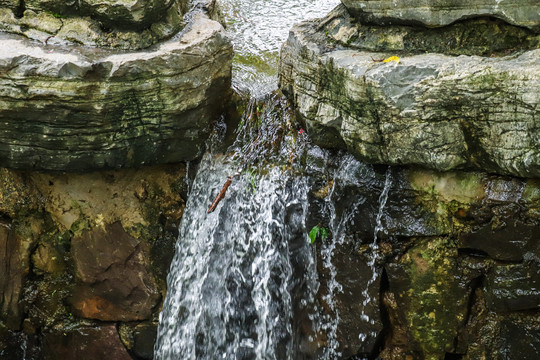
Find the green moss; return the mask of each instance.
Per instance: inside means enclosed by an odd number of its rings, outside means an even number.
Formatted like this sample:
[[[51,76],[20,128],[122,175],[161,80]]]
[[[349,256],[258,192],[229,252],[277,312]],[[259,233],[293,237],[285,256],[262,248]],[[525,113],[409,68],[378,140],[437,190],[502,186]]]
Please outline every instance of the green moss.
[[[466,307],[468,296],[453,275],[456,268],[457,249],[454,242],[448,238],[438,238],[434,239],[424,239],[409,251],[400,262],[404,267],[409,280],[409,288],[406,295],[408,300],[404,313],[412,339],[424,353],[425,359],[440,359],[444,357],[445,352],[452,350],[458,327],[465,321]]]

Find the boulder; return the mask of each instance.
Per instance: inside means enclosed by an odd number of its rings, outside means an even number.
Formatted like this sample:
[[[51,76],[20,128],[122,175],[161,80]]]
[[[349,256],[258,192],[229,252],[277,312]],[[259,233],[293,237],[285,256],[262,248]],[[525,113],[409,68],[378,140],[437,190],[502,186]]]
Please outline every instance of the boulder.
[[[148,319],[160,298],[155,282],[146,267],[139,245],[140,241],[127,234],[118,222],[103,228],[99,227],[86,231],[81,236],[72,238],[71,248],[76,274],[79,281],[70,300],[76,314],[84,318],[90,318],[108,321],[131,321]]]
[[[345,148],[366,162],[393,165],[417,165],[441,171],[457,169],[475,169],[493,173],[527,177],[540,177],[540,155],[537,107],[540,97],[536,89],[540,84],[540,49],[498,58],[471,56],[450,56],[442,54],[400,55],[400,62],[382,62],[396,52],[379,53],[346,49],[338,46],[326,36],[320,21],[310,21],[295,26],[282,50],[280,64],[280,81],[282,89],[290,97],[314,141],[324,146]]]
[[[528,252],[540,251],[538,244],[540,237],[540,226],[536,224],[529,224],[510,219],[505,223],[503,227],[497,227],[490,223],[483,226],[469,233],[460,234],[459,248],[479,250],[486,253],[492,258],[498,260],[519,262],[523,260],[525,254]]]
[[[192,20],[181,35],[146,50],[124,52],[75,46],[40,45],[16,35],[0,34],[0,45],[7,50],[0,54],[0,117],[2,121],[0,132],[0,166],[21,169],[79,171],[104,168],[134,167],[149,164],[178,162],[191,160],[201,155],[207,135],[230,94],[232,47],[230,42],[224,35],[222,26],[209,18],[203,7],[195,7],[190,16]]]
[[[538,2],[534,0],[424,0],[342,0],[343,4],[362,22],[384,25],[397,23],[408,24],[420,24],[430,27],[438,27],[447,25],[457,21],[477,17],[496,17],[514,25],[540,30],[540,14],[538,10]]]
[[[540,34],[535,33],[528,29],[508,24],[501,20],[493,18],[477,18],[459,22],[440,28],[429,28],[418,26],[398,24],[384,25],[369,24],[357,21],[347,10],[343,5],[339,5],[329,14],[321,24],[327,38],[331,41],[350,49],[376,52],[403,51],[409,54],[440,53],[451,55],[466,55],[499,56],[520,50],[528,50],[538,48],[540,41]]]

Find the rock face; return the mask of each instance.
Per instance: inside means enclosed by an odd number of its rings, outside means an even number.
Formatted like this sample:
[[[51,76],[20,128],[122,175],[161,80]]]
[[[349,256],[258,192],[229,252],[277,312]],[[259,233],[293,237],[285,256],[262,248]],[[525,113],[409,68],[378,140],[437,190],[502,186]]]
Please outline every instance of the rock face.
[[[0,4],[0,30],[11,33],[23,35],[28,38],[48,44],[70,44],[117,48],[134,50],[148,47],[162,40],[169,38],[179,32],[185,24],[182,18],[186,13],[188,5],[186,0],[164,0],[108,1],[95,2],[91,1],[81,1],[32,0],[13,4]]]
[[[305,22],[294,27],[288,40],[282,50],[280,69],[281,86],[293,101],[316,142],[325,146],[344,147],[367,162],[397,165],[418,165],[442,171],[457,169],[476,169],[495,173],[526,177],[540,177],[539,125],[537,105],[540,99],[534,89],[540,85],[540,50],[532,50],[519,54],[498,58],[471,56],[454,57],[442,54],[409,55],[393,52],[378,53],[353,50],[336,45],[334,38],[325,33],[332,22],[344,12],[336,11],[323,21],[321,26],[316,22]],[[400,63],[378,61],[397,54],[401,57]],[[347,35],[350,40],[360,36],[359,32]],[[336,34],[347,29],[335,29]]]
[[[540,347],[538,315],[540,300],[538,291],[540,218],[539,203],[540,149],[539,144],[538,97],[533,90],[540,85],[539,4],[531,2],[485,1],[480,4],[460,2],[344,1],[324,19],[304,22],[294,27],[282,49],[279,72],[281,88],[293,103],[310,137],[320,147],[346,149],[357,158],[375,166],[325,156],[323,151],[312,150],[306,155],[307,169],[317,169],[311,204],[313,217],[306,226],[328,227],[329,238],[317,244],[321,312],[331,319],[337,313],[340,320],[323,328],[313,345],[319,353],[389,360],[424,359],[491,359],[537,357]],[[387,165],[386,176],[378,165]]]
[[[0,131],[0,166],[23,169],[76,171],[86,171],[92,169],[128,167],[191,160],[201,155],[204,141],[226,102],[230,93],[232,47],[219,23],[210,19],[207,9],[199,5],[189,13],[191,21],[177,37],[145,50],[122,52],[78,46],[42,45],[14,35],[0,34],[0,43],[5,50],[0,56],[0,115],[3,125]]]
[[[113,0],[103,0],[98,2],[90,0],[77,1],[35,0],[25,0],[24,4],[24,8],[38,12],[45,11],[55,14],[59,17],[68,15],[87,16],[98,19],[107,27],[129,27],[137,29],[144,28],[159,20],[166,14],[167,10],[177,0]]]
[[[75,287],[71,301],[78,315],[84,318],[92,318],[107,321],[130,321],[143,320],[149,318],[160,297],[157,287],[145,264],[144,253],[140,248],[140,240],[130,236],[125,232],[120,223],[115,223],[104,228],[98,228],[83,232],[80,236],[72,239],[71,248],[76,275],[80,283]]]
[[[540,30],[540,14],[538,10],[538,2],[534,0],[428,0],[419,1],[414,0],[342,0],[343,4],[362,22],[384,25],[396,23],[409,24],[420,24],[430,27],[435,27],[448,25],[457,21],[475,17],[490,16],[502,19],[514,25]]]
[[[106,325],[108,326],[96,327],[85,326],[72,329],[62,329],[48,333],[44,337],[44,355],[45,359],[66,359],[75,360],[83,358],[89,359],[112,358],[110,359],[128,360],[132,359],[121,341],[114,325]]]
[[[26,345],[26,360],[77,358],[94,359],[103,358],[152,359],[152,348],[157,328],[157,318],[166,289],[166,276],[173,254],[186,191],[184,164],[169,164],[160,166],[78,174],[38,173],[1,169],[0,194],[0,293],[0,359],[20,359],[24,357],[21,350]]]
[[[305,156],[313,186],[309,200],[310,215],[306,228],[319,224],[328,229],[328,239],[316,239],[317,267],[321,286],[318,290],[321,312],[332,319],[338,314],[340,319],[335,323],[328,321],[313,342],[320,352],[333,347],[335,358],[378,358],[386,360],[421,359],[438,360],[446,358],[491,359],[490,354],[510,354],[507,358],[520,358],[520,351],[538,355],[539,334],[538,325],[540,300],[537,281],[540,277],[538,235],[540,228],[540,185],[537,180],[525,180],[474,172],[437,172],[403,167],[384,169],[357,161],[350,155],[339,157],[315,147]],[[372,246],[377,232],[377,247]]]

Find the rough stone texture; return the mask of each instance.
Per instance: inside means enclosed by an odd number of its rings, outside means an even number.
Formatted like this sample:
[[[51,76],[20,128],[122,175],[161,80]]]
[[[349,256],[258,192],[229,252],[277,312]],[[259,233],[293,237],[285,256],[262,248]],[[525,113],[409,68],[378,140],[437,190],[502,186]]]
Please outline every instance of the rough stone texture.
[[[125,53],[77,47],[67,50],[52,45],[40,47],[29,41],[10,35],[0,34],[0,43],[5,50],[0,56],[0,115],[2,122],[0,133],[0,166],[25,169],[86,171],[90,169],[140,166],[144,164],[167,163],[193,159],[200,156],[211,125],[215,122],[230,93],[232,48],[220,24],[209,19],[203,10],[193,10],[193,21],[180,37],[144,51]]]
[[[459,20],[482,16],[493,16],[504,20],[514,25],[537,29],[540,29],[540,14],[537,0],[432,0],[398,0],[342,0],[343,4],[361,21],[383,25],[395,23],[420,24],[431,27],[444,26]]]
[[[52,44],[68,46],[81,45],[130,50],[134,50],[147,48],[162,40],[167,39],[179,32],[185,24],[182,18],[185,12],[180,3],[176,3],[170,7],[159,21],[154,22],[151,26],[137,31],[128,29],[104,28],[98,20],[87,17],[63,17],[47,12],[36,12],[32,10],[25,10],[20,17],[17,11],[6,8],[0,8],[0,31],[21,35],[44,44]]]
[[[480,169],[488,172],[526,177],[540,177],[540,160],[538,112],[539,94],[535,90],[540,84],[540,50],[532,50],[522,54],[498,58],[483,58],[475,56],[452,57],[440,54],[428,54],[411,56],[401,55],[401,63],[392,62],[386,63],[373,61],[397,54],[363,52],[338,48],[319,30],[317,22],[305,22],[294,27],[282,51],[280,65],[280,77],[281,87],[293,101],[314,140],[323,146],[344,147],[360,158],[369,162],[397,165],[410,164],[446,171],[454,169]]]
[[[466,318],[469,295],[469,289],[452,276],[457,271],[457,251],[443,239],[436,239],[422,242],[409,251],[396,263],[388,264],[387,269],[390,287],[390,291],[394,293],[402,323],[407,324],[408,337],[422,353],[424,359],[443,359],[446,352],[454,351],[454,343],[460,327],[464,324]]]
[[[540,250],[539,246],[540,232],[540,227],[534,224],[524,224],[518,221],[512,221],[507,224],[506,223],[499,227],[494,228],[493,224],[487,224],[471,233],[463,234],[460,238],[460,247],[479,250],[486,253],[491,257],[497,260],[519,262],[523,260],[525,254],[529,252],[536,252],[538,257]]]
[[[536,280],[539,276],[536,259],[539,249],[537,236],[540,226],[537,210],[540,204],[539,182],[534,179],[525,180],[476,172],[439,172],[415,168],[389,168],[365,164],[348,155],[341,157],[315,146],[306,152],[305,159],[311,186],[310,213],[306,228],[319,224],[328,228],[329,239],[315,241],[320,286],[318,295],[325,314],[332,314],[326,297],[330,275],[327,262],[329,252],[336,280],[340,287],[334,287],[334,305],[341,319],[337,326],[337,348],[344,356],[393,360],[458,358],[471,353],[469,359],[492,359],[492,354],[527,348],[521,338],[508,334],[500,340],[505,321],[509,321],[519,327],[529,343],[534,344],[540,340],[535,332],[538,298]],[[377,258],[372,268],[367,265],[372,259],[371,244],[378,214],[382,227],[378,234]],[[323,335],[317,334],[311,345],[320,349],[328,346]],[[387,202],[381,208],[380,195],[386,183],[388,193]],[[368,335],[360,345],[354,335],[360,334]],[[481,307],[476,305],[476,292],[482,295]],[[371,300],[364,306],[366,287]],[[375,269],[379,276],[370,284]]]
[[[408,54],[441,53],[452,55],[471,55],[494,56],[507,55],[518,50],[534,49],[540,47],[540,35],[528,29],[511,25],[497,19],[487,18],[472,19],[440,28],[429,28],[407,25],[371,25],[355,20],[343,5],[339,5],[330,13],[320,25],[326,36],[329,40],[349,49],[377,52],[400,51]]]
[[[49,332],[44,335],[44,355],[46,360],[51,360],[62,359],[69,360],[92,359],[90,360],[105,359],[132,360],[120,339],[117,331],[115,325],[103,325],[101,326],[83,326],[75,328],[61,328],[57,330]]]
[[[494,266],[488,274],[486,280],[486,299],[488,307],[492,310],[500,312],[530,310],[540,310],[540,260],[536,260],[528,261],[523,264]]]
[[[123,343],[130,352],[134,354],[139,358],[144,359],[153,359],[153,350],[157,335],[157,323],[147,323],[129,324],[124,325],[119,328],[119,333]]]
[[[25,276],[28,271],[29,265],[25,245],[11,228],[9,224],[0,223],[0,299],[0,319],[10,328],[14,330],[19,330],[22,319],[21,304],[18,302],[21,296],[23,283]]]
[[[0,359],[22,359],[21,345],[26,344],[26,360],[41,360],[47,357],[41,353],[44,333],[51,331],[60,336],[68,326],[62,353],[49,352],[48,359],[61,359],[65,353],[76,352],[82,358],[88,359],[74,348],[80,346],[81,337],[76,341],[68,340],[72,328],[87,327],[92,323],[88,318],[128,319],[135,328],[133,332],[134,342],[131,348],[138,356],[147,357],[155,335],[151,335],[159,310],[159,300],[164,298],[166,290],[166,276],[174,250],[178,226],[184,207],[184,198],[187,192],[185,164],[168,164],[167,165],[80,174],[40,173],[0,169],[0,265],[3,269],[0,273]],[[87,306],[84,311],[75,309],[72,304],[74,299]],[[104,306],[101,318],[95,314],[96,306]],[[92,334],[102,331],[97,327]]]
[[[186,0],[104,0],[97,1],[93,0],[69,0],[65,1],[51,0],[24,0],[24,8],[38,12],[45,11],[55,14],[59,17],[68,15],[87,16],[94,18],[102,22],[107,27],[140,29],[147,27],[153,23],[158,21],[167,13],[167,9],[175,2],[187,3]]]
[[[29,186],[27,177],[23,174],[11,171],[7,169],[1,168],[0,171],[0,216],[5,216],[13,218],[22,213],[26,213],[40,208],[42,204],[42,199],[38,191],[34,187]]]
[[[99,227],[83,232],[81,236],[72,238],[71,249],[77,278],[82,282],[74,290],[71,302],[78,315],[84,318],[92,318],[107,321],[128,321],[143,320],[149,318],[153,309],[160,297],[155,283],[147,270],[140,246],[140,241],[130,236],[125,232],[120,223],[115,223],[103,228]]]
[[[458,342],[458,346],[462,347],[461,352],[464,360],[489,360],[521,359],[532,360],[537,359],[540,348],[540,317],[535,313],[512,313],[498,314],[488,311],[486,307],[484,293],[478,288],[471,309],[471,315],[462,337]]]

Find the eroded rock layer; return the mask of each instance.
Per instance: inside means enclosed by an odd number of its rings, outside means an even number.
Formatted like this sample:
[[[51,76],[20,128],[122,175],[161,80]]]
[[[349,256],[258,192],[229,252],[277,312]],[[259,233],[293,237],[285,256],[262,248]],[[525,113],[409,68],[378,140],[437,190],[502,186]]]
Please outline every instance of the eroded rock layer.
[[[540,177],[540,159],[538,111],[539,96],[535,90],[540,84],[540,50],[531,50],[502,57],[452,56],[439,53],[418,54],[398,52],[390,46],[384,53],[380,47],[376,52],[351,49],[336,42],[336,38],[349,39],[359,47],[362,42],[354,40],[365,34],[364,28],[350,27],[336,28],[331,24],[345,13],[337,11],[321,22],[305,22],[295,27],[283,48],[280,66],[281,86],[290,96],[317,142],[326,146],[345,147],[360,158],[372,163],[418,165],[442,171],[457,169],[477,169],[494,173],[526,177]],[[391,55],[399,55],[400,62],[382,62]],[[400,39],[401,47],[411,43]],[[376,37],[382,40],[382,30]]]
[[[514,25],[531,28],[539,29],[540,23],[540,14],[538,10],[538,2],[534,0],[442,0],[433,1],[427,0],[422,1],[414,0],[342,0],[343,4],[363,22],[385,25],[394,23],[419,24],[431,27],[444,26],[459,20],[463,20],[475,17],[488,16],[502,19]]]
[[[0,131],[0,166],[22,169],[80,171],[93,169],[126,167],[191,160],[200,156],[211,126],[217,119],[230,94],[232,47],[219,23],[209,18],[211,10],[200,5],[195,7],[189,14],[190,21],[184,30],[173,38],[147,49],[127,52],[78,46],[48,45],[39,44],[16,35],[0,34],[0,45],[7,50],[0,54],[0,117],[2,124]]]

